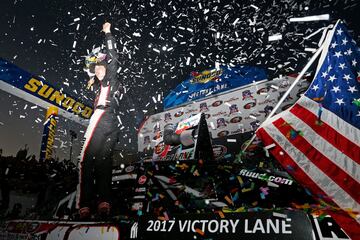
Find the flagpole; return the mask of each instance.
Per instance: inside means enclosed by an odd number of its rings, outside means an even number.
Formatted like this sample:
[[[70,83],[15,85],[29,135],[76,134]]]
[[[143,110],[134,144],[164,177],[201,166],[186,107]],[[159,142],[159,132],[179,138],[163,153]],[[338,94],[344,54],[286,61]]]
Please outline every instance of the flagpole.
[[[282,97],[274,108],[261,125],[260,125],[258,129],[272,117],[276,112],[280,106],[290,93],[291,91],[296,85],[304,75],[305,73],[310,67],[323,50],[326,43],[326,41],[323,41],[323,42],[321,45],[300,73],[292,84]],[[250,145],[255,139],[256,138],[256,134],[254,132],[254,134],[252,137],[245,146],[242,152],[245,152]]]

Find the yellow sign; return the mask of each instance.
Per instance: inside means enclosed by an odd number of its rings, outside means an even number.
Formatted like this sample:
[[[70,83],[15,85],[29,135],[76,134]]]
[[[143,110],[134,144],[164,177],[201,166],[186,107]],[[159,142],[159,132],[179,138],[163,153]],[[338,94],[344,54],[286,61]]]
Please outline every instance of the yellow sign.
[[[218,79],[218,77],[222,75],[223,71],[222,69],[218,70],[215,69],[211,70],[206,70],[200,73],[197,74],[199,75],[195,75],[193,79],[190,80],[191,83],[202,83],[204,84],[210,81]]]
[[[56,119],[53,117],[50,118],[50,123],[48,127],[49,132],[48,133],[48,138],[46,144],[45,155],[45,159],[51,159],[53,150],[53,147],[55,136],[56,131],[55,131],[57,123]]]
[[[88,119],[92,116],[93,109],[87,106],[82,103],[77,101],[69,96],[67,96],[59,91],[53,88],[46,84],[43,84],[39,79],[31,78],[24,86],[25,89],[36,94],[37,95],[48,100],[53,104],[58,106],[66,110],[82,116],[84,118]]]
[[[52,115],[57,116],[58,114],[58,108],[54,106],[50,106],[47,111],[46,115],[46,119],[47,119]]]

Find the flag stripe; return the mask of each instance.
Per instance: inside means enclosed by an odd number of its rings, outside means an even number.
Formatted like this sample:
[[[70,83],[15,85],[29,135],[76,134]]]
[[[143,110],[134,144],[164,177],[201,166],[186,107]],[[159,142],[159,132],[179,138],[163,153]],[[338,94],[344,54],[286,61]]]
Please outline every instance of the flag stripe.
[[[350,158],[352,158],[355,162],[360,163],[360,146],[358,146],[339,133],[330,126],[325,122],[320,125],[316,124],[318,117],[308,110],[299,104],[295,104],[293,108],[290,109],[290,112],[294,114],[314,130],[314,131],[328,142],[341,151]]]
[[[336,184],[350,195],[356,202],[360,203],[360,191],[352,191],[355,189],[360,189],[360,184],[340,168],[322,154],[301,136],[297,135],[294,139],[288,139],[288,141],[310,161],[321,171],[327,175],[331,180],[328,184]],[[272,123],[277,129],[277,130],[285,136],[292,130],[296,130],[283,119],[281,118]]]
[[[328,184],[332,180],[322,172],[318,172],[319,169],[303,155],[303,153],[295,149],[292,151],[287,151],[292,148],[292,144],[288,140],[288,139],[278,132],[278,130],[272,126],[268,126],[258,130],[257,135],[260,136],[265,145],[269,145],[275,142],[276,147],[272,148],[269,150],[272,155],[276,157],[285,169],[296,178],[298,183],[309,188],[313,194],[317,194],[317,198],[320,196],[326,198],[328,203],[329,201],[335,205],[344,209],[351,209],[355,211],[360,211],[360,206],[355,202],[346,205],[340,204],[346,202],[342,199],[348,194],[338,194],[339,198],[327,198],[329,190],[334,189],[334,186]],[[360,219],[357,220],[360,224]]]
[[[327,108],[322,108],[322,113],[321,120],[329,125],[344,136],[346,138],[358,146],[360,146],[360,130],[345,121],[332,112],[326,109]],[[302,96],[296,103],[300,105],[310,111],[315,115],[317,115],[318,114],[319,104],[305,96]]]
[[[299,130],[303,133],[302,137],[308,142],[312,144],[315,148],[330,160],[344,171],[354,178],[359,183],[360,175],[360,165],[344,154],[337,147],[332,145],[327,141],[326,141],[320,136],[309,126],[303,120],[309,116],[309,115],[304,116],[304,112],[297,112],[290,110],[291,113],[294,113],[294,115],[290,114],[286,114],[282,116],[284,120],[292,125],[294,129]],[[337,138],[336,134],[333,138]]]
[[[325,174],[308,159],[304,154],[304,153],[295,148],[289,140],[272,125],[263,127],[275,141],[280,145],[296,164],[300,166],[303,171],[306,172],[313,182],[316,182],[320,188],[324,190],[330,198],[331,197],[342,209],[352,209],[355,211],[360,211],[360,207],[358,203],[352,198],[342,189],[336,184]],[[302,179],[296,178],[298,181],[302,181]],[[280,162],[282,158],[278,158]],[[295,171],[294,174],[298,174]]]
[[[291,156],[286,152],[282,146],[287,146],[283,144],[280,147],[280,143],[283,141],[275,136],[271,136],[267,131],[272,132],[263,128],[258,128],[257,134],[262,140],[265,145],[269,145],[275,142],[276,146],[269,150],[272,155],[277,159],[286,170],[296,178],[299,184],[305,186],[313,193],[323,196],[328,196],[319,186],[313,179],[308,176],[309,170],[303,170],[303,168],[298,162],[293,160]],[[359,236],[360,218],[355,219],[348,215],[345,211],[340,210],[336,212],[329,211],[329,213],[338,223],[346,232],[350,237]],[[335,199],[328,199],[327,202],[337,207],[341,207],[337,203],[333,201]]]

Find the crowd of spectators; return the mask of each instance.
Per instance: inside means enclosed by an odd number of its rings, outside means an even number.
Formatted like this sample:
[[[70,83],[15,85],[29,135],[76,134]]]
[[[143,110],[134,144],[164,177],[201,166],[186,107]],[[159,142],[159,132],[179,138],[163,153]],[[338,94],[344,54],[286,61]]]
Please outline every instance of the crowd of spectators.
[[[35,155],[28,155],[28,148],[25,144],[25,147],[19,150],[16,156],[2,156],[2,149],[0,149],[0,188],[1,192],[0,213],[0,217],[8,219],[13,218],[31,218],[50,217],[54,208],[59,200],[70,192],[75,191],[78,178],[78,172],[77,167],[72,161],[55,159],[41,160],[36,159]],[[18,193],[37,196],[36,204],[30,209],[24,209],[27,214],[21,214],[22,210],[22,203],[17,203],[10,206],[10,196],[13,191]]]

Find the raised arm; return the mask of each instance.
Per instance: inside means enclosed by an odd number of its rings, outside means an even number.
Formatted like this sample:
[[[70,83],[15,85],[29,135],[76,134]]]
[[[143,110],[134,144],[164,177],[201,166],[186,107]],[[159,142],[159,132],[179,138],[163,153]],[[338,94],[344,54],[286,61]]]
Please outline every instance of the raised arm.
[[[116,42],[114,37],[112,36],[111,31],[111,24],[107,22],[103,24],[103,30],[102,30],[105,34],[105,43],[107,51],[108,56],[109,54],[108,63],[108,69],[112,74],[116,74],[116,72],[118,68],[118,54],[116,48]]]

